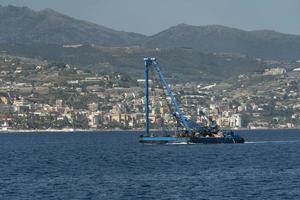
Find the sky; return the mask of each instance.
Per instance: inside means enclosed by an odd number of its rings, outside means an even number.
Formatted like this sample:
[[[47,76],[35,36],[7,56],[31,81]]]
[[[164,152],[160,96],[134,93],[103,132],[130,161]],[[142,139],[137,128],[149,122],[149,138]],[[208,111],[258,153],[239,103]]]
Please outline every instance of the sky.
[[[36,10],[40,10],[46,8],[50,8],[67,15],[118,30],[140,33],[148,35],[153,35],[172,26],[183,23],[197,26],[215,24],[228,26],[248,30],[269,29],[285,33],[296,34],[300,35],[300,0],[0,0],[0,5],[7,5],[26,6]]]

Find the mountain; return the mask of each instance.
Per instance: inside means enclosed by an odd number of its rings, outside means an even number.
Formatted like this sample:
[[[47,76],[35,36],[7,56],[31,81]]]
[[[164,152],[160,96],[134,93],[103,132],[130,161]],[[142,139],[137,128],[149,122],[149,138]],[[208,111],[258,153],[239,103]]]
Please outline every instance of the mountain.
[[[300,35],[294,35],[284,34],[273,31],[266,30],[254,31],[245,31],[228,27],[215,25],[203,26],[193,26],[184,24],[180,24],[145,39],[142,45],[146,47],[157,48],[170,48],[181,47],[192,48],[203,52],[214,53],[214,52],[221,53],[225,52],[228,53],[237,53],[259,58],[273,59],[278,60],[282,59],[287,60],[291,60],[300,59]]]
[[[33,44],[56,44],[60,45],[71,44],[94,44],[100,46],[114,47],[133,46],[138,45],[147,48],[191,48],[206,53],[233,53],[251,56],[252,57],[279,60],[300,60],[300,36],[285,34],[267,30],[251,31],[246,31],[228,27],[215,25],[203,26],[194,26],[183,24],[175,26],[149,37],[139,34],[113,30],[102,26],[70,17],[49,9],[39,11],[35,11],[26,7],[6,6],[0,6],[0,44],[6,43]]]
[[[256,58],[299,60],[300,54],[300,36],[284,34],[272,31],[247,31],[221,26],[192,26],[183,24],[170,28],[155,35],[148,37],[140,34],[117,31],[88,22],[72,18],[49,9],[35,11],[25,7],[5,6],[0,6],[0,53],[44,60],[51,62],[58,62],[68,63],[83,69],[88,69],[94,72],[111,71],[127,73],[134,78],[143,78],[143,57],[151,56],[158,58],[166,74],[177,82],[197,81],[195,82],[225,80],[240,74],[257,71],[261,71],[267,67],[265,63]]]
[[[53,10],[49,9],[38,11],[32,10],[26,7],[6,6],[0,6],[0,43],[16,43],[27,44],[34,43],[57,44],[94,44],[106,46],[123,46],[135,44],[137,40],[145,39],[145,36],[140,34],[117,31],[99,25],[84,21],[75,19],[71,17],[61,14]]]

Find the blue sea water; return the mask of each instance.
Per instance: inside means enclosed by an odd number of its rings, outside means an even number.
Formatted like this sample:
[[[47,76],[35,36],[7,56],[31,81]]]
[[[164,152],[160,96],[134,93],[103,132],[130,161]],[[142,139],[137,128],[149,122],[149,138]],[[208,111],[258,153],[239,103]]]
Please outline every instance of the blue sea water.
[[[300,199],[300,130],[271,130],[267,131],[243,131],[238,133],[247,139],[245,144],[230,144],[206,145],[202,144],[192,145],[143,145],[138,143],[139,133],[112,132],[108,133],[84,133],[4,134],[0,135],[0,200],[37,199],[45,200],[52,199],[102,199],[215,199]]]

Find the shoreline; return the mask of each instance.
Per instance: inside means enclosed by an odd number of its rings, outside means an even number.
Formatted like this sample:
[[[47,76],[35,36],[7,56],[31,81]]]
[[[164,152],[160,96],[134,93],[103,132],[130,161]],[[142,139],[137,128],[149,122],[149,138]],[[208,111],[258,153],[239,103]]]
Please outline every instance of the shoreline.
[[[32,129],[28,130],[20,129],[9,129],[5,130],[0,130],[0,134],[9,133],[64,133],[83,132],[100,132],[98,133],[105,132],[131,132],[129,133],[136,132],[144,132],[144,129],[127,129],[129,130],[121,129]],[[267,128],[263,127],[265,128],[258,128],[252,129],[247,128],[231,129],[226,129],[224,130],[241,131],[254,131],[273,130],[300,130],[300,127],[286,128]],[[152,129],[149,131],[154,132],[161,132],[161,130],[156,129]]]
[[[65,133],[82,132],[127,132],[125,131],[134,132],[140,132],[145,130],[139,129],[133,129],[129,130],[119,129],[29,129],[31,130],[24,129],[26,130],[18,129],[8,129],[6,130],[0,130],[0,134],[3,133]]]

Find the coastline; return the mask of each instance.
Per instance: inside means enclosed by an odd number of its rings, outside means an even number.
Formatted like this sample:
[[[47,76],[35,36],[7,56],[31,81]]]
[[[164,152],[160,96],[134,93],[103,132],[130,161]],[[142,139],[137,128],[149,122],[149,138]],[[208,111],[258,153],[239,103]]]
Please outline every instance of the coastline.
[[[128,130],[120,129],[28,129],[23,130],[21,129],[8,129],[6,130],[0,130],[0,134],[5,133],[65,133],[82,132],[127,132],[125,131],[132,132],[140,132],[145,130],[139,129],[132,129]]]
[[[117,129],[29,129],[31,130],[23,129],[14,129],[0,130],[0,134],[11,133],[36,133],[40,134],[45,133],[64,133],[83,132],[99,132],[97,133],[106,132],[131,132],[129,133],[138,132],[144,132],[144,129],[121,129],[115,128]],[[248,129],[250,128],[229,129],[224,129],[226,130],[239,131],[254,131],[273,130],[300,130],[300,127],[286,128],[268,128],[264,127],[262,128],[258,128],[252,129],[254,128]],[[149,131],[154,132],[159,132],[162,130],[156,129],[152,129]]]

